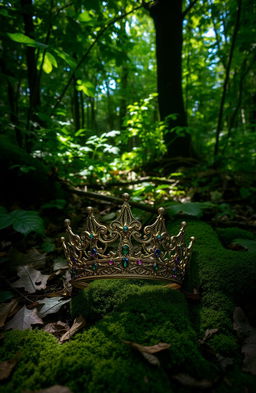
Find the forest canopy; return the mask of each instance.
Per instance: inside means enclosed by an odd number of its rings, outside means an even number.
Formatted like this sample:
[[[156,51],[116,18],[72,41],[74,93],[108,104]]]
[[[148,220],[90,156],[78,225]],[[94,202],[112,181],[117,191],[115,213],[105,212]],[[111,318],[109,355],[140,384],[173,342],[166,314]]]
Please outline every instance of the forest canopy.
[[[240,171],[251,173],[255,168],[255,124],[256,120],[255,67],[255,3],[250,0],[237,0],[227,1],[213,0],[137,2],[132,0],[92,1],[67,1],[22,0],[1,2],[0,9],[2,33],[1,60],[1,77],[2,81],[1,98],[1,145],[7,149],[18,147],[19,151],[41,159],[63,179],[78,185],[82,177],[90,183],[110,180],[112,172],[136,169],[160,161],[159,172],[170,174],[172,167],[170,160],[196,165],[217,166],[229,171]],[[33,171],[33,167],[25,159],[19,170],[25,172]]]

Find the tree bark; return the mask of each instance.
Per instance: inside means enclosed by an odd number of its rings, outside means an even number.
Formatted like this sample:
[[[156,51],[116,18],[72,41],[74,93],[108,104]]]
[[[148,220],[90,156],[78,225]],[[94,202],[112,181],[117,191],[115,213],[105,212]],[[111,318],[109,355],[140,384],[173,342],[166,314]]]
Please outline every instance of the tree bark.
[[[191,144],[191,136],[186,132],[182,132],[182,135],[178,135],[176,127],[187,127],[187,119],[184,106],[182,91],[182,26],[183,22],[182,5],[182,0],[177,0],[173,1],[167,0],[158,0],[154,5],[149,8],[150,14],[153,19],[156,33],[156,47],[157,69],[158,94],[159,110],[161,120],[167,120],[167,126],[168,132],[165,133],[165,141],[168,151],[168,157],[172,158],[179,157],[189,157],[193,156]]]
[[[214,150],[214,161],[215,165],[217,165],[219,161],[219,144],[220,134],[222,129],[224,110],[225,102],[229,80],[231,68],[231,65],[233,57],[236,41],[237,35],[239,28],[240,24],[241,8],[242,0],[238,0],[236,19],[232,37],[231,44],[228,61],[226,66],[225,75],[222,94],[221,98],[219,111],[218,120],[216,131],[216,138]]]

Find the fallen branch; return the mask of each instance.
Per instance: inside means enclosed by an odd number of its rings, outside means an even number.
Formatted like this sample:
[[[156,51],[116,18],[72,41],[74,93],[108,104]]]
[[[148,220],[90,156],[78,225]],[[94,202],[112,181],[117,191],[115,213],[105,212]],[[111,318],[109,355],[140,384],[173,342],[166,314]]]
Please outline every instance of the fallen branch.
[[[120,205],[123,204],[123,199],[121,198],[101,194],[93,192],[79,190],[77,189],[71,188],[70,191],[75,194],[83,196],[89,199],[95,200],[95,198],[98,202],[103,203],[106,201],[112,203],[116,205]],[[155,207],[137,202],[129,201],[129,204],[134,207],[142,210],[147,211],[154,213],[157,211]]]

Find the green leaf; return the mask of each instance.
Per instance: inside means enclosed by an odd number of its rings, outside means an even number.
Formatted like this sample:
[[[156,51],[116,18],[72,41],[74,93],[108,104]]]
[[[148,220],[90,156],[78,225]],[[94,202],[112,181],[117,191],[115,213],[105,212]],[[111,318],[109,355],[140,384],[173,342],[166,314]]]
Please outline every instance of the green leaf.
[[[76,65],[76,63],[74,59],[68,54],[62,50],[56,49],[52,49],[53,52],[63,60],[71,67],[74,68]]]
[[[84,93],[85,94],[90,97],[94,97],[95,95],[95,88],[93,84],[89,81],[85,81],[85,82],[81,80],[77,80],[77,84],[76,89],[79,91],[83,91]]]
[[[0,206],[0,229],[3,229],[11,225],[12,225],[12,218],[10,214],[11,213],[8,213],[4,207]]]
[[[56,67],[58,66],[57,62],[55,58],[51,53],[47,52],[45,54],[43,67],[44,73],[45,71],[48,75],[52,70],[54,65],[55,68]]]
[[[88,22],[92,20],[92,18],[89,13],[88,11],[86,11],[82,12],[78,17],[78,20],[81,22]]]
[[[26,46],[36,47],[41,49],[45,49],[49,46],[37,41],[22,33],[7,33],[8,37],[13,41],[23,44],[28,45]]]
[[[39,233],[43,233],[44,231],[44,224],[42,219],[36,211],[16,210],[15,210],[11,212],[12,222],[13,227],[16,231],[26,235],[33,231]]]

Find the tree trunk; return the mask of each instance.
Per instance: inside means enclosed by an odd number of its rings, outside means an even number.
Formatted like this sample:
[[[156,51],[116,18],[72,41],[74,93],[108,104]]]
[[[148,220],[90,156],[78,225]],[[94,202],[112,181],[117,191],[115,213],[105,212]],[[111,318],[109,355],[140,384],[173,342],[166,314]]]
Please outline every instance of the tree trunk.
[[[79,93],[76,88],[76,79],[74,76],[73,81],[73,92],[72,109],[74,122],[74,126],[76,131],[80,129],[80,112],[79,97]]]
[[[182,25],[183,21],[182,6],[182,0],[177,0],[173,1],[167,0],[158,0],[149,10],[154,22],[156,35],[157,80],[158,84],[158,99],[160,116],[161,120],[167,120],[167,128],[169,132],[165,133],[165,141],[168,151],[168,157],[172,158],[179,157],[190,157],[193,155],[191,147],[191,136],[183,130],[182,135],[176,132],[183,129],[180,129],[187,126],[187,119],[184,107],[182,92]],[[177,131],[176,127],[181,127]]]

